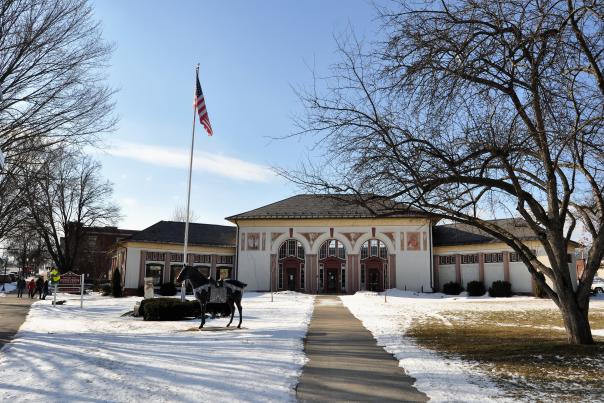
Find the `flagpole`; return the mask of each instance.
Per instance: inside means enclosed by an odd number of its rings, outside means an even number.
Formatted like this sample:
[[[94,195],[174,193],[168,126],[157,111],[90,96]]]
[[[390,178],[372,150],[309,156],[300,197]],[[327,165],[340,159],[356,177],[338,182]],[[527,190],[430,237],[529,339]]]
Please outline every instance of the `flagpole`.
[[[186,210],[185,225],[184,242],[183,259],[183,269],[187,263],[188,245],[189,227],[190,205],[191,184],[192,178],[192,174],[193,156],[194,148],[195,130],[196,108],[194,103],[193,110],[192,131],[189,164],[188,180],[187,195]],[[185,301],[186,297],[186,284],[181,284],[181,301]],[[198,63],[195,70],[195,83],[198,76],[199,67]],[[196,93],[194,89],[194,101]]]

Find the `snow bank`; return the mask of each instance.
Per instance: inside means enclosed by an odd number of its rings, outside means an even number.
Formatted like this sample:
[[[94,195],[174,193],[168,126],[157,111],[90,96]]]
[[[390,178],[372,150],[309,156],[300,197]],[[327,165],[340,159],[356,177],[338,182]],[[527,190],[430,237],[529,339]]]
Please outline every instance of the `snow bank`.
[[[116,299],[97,296],[86,296],[83,310],[79,310],[79,297],[60,296],[68,301],[66,305],[53,307],[48,300],[35,303],[15,340],[4,348],[0,355],[0,401],[94,402],[171,401],[191,402],[208,401],[286,401],[296,399],[292,390],[306,360],[303,351],[303,341],[312,312],[313,296],[295,293],[276,293],[274,302],[270,303],[270,294],[246,293],[243,302],[243,330],[197,332],[199,321],[159,322],[145,322],[138,318],[119,316],[132,308],[139,297]],[[217,319],[206,322],[206,327],[225,326],[228,319]]]
[[[0,284],[0,297],[5,297],[7,292],[8,293],[14,291],[16,288],[16,282],[11,282],[13,283],[8,283]],[[5,289],[6,290],[2,291],[2,288],[3,284]]]
[[[416,378],[415,387],[429,396],[432,401],[440,402],[461,401],[467,402],[496,400],[506,401],[502,391],[486,377],[472,370],[472,364],[459,360],[447,358],[434,352],[420,347],[404,334],[415,318],[429,316],[442,320],[446,325],[447,321],[439,312],[450,309],[455,304],[455,309],[472,310],[493,310],[492,304],[484,303],[499,300],[485,296],[481,297],[447,296],[441,293],[427,294],[392,289],[388,291],[386,304],[383,294],[360,292],[354,295],[340,297],[348,308],[376,338],[378,344],[394,355],[408,374]],[[509,302],[515,301],[513,309],[521,309],[524,304],[542,303],[552,305],[551,301],[538,300],[530,297],[507,298],[506,309],[510,308]]]

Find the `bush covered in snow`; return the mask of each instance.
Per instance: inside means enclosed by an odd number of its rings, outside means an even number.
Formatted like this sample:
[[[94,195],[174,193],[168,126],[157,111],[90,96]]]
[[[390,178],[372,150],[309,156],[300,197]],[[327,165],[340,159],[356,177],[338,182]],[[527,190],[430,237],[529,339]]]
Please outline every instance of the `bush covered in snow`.
[[[176,295],[177,291],[176,287],[173,283],[169,282],[168,283],[164,283],[160,285],[159,293],[164,296],[172,296]]]
[[[498,280],[493,282],[491,287],[489,289],[489,295],[492,297],[511,297],[512,293],[511,288],[511,284],[506,281],[502,281]]]
[[[468,295],[471,296],[482,296],[486,293],[486,289],[483,283],[479,281],[472,281],[468,283],[467,282],[467,287]]]
[[[112,289],[112,288],[111,284],[107,283],[106,284],[102,284],[100,287],[101,292],[103,296],[107,296],[111,295]]]
[[[443,285],[443,293],[449,295],[459,295],[463,290],[463,289],[459,283],[455,282],[450,282]]]
[[[178,299],[174,298],[155,298],[151,299],[142,300],[139,310],[139,315],[143,316],[145,321],[160,321],[181,320],[187,317],[199,317],[201,313],[199,303],[196,301],[188,301],[182,302]]]

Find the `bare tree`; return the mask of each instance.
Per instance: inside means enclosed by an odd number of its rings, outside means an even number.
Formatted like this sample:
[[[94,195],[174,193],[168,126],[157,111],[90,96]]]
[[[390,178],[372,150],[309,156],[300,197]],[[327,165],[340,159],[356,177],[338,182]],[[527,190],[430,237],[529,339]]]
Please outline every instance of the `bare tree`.
[[[46,154],[47,158],[38,170],[31,173],[30,184],[26,190],[28,211],[36,230],[44,241],[49,254],[57,267],[62,272],[73,270],[78,257],[83,249],[82,241],[86,228],[92,226],[112,225],[119,219],[119,209],[111,200],[113,189],[111,184],[100,179],[100,164],[81,154],[63,149],[57,149]]]
[[[299,121],[303,133],[320,134],[319,145],[325,152],[322,166],[303,166],[298,172],[282,174],[315,191],[355,193],[365,205],[371,194],[403,202],[390,212],[410,206],[420,208],[438,218],[469,224],[494,236],[517,252],[535,280],[560,309],[570,344],[589,344],[593,342],[588,318],[591,283],[604,253],[604,174],[603,167],[604,121],[604,4],[595,1],[465,0],[454,2],[428,2],[414,9],[403,0],[393,8],[379,10],[388,40],[370,45],[368,52],[357,40],[339,45],[344,57],[325,81],[325,89],[300,92],[309,113]],[[549,265],[544,265],[520,239],[485,217],[512,214],[527,221],[549,258]],[[577,285],[569,270],[566,251],[579,221],[593,238],[584,269]]]
[[[50,257],[46,249],[46,244],[32,225],[32,222],[21,221],[10,232],[6,239],[7,251],[19,268],[23,268],[27,267],[32,268],[35,272],[50,262]]]
[[[187,214],[186,210],[186,206],[181,205],[177,205],[173,210],[171,218],[173,221],[184,222],[186,221]],[[189,214],[189,222],[193,222],[198,221],[199,217],[195,212],[194,210],[190,209]]]
[[[5,178],[0,185],[0,239],[2,236],[1,227],[11,227],[14,210],[8,205],[12,200],[4,200],[5,196],[14,194],[14,182],[23,179],[21,170],[29,167],[32,161],[28,159],[34,151],[42,151],[59,143],[84,144],[95,142],[99,134],[112,129],[115,123],[111,98],[114,91],[105,85],[105,71],[112,47],[102,39],[99,23],[94,20],[92,9],[85,0],[3,0],[0,4],[0,150],[5,156],[5,165],[0,174]]]
[[[25,211],[23,208],[23,196],[22,192],[21,179],[16,172],[4,173],[0,171],[0,240],[4,239],[23,217]]]

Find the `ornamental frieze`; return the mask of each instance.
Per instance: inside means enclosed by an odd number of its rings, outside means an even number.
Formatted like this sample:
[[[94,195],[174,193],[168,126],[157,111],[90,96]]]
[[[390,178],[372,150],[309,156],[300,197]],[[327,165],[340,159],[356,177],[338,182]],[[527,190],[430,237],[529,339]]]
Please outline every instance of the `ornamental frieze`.
[[[309,243],[311,248],[312,248],[315,242],[323,233],[315,232],[309,232],[305,233],[300,233]]]
[[[390,239],[393,244],[395,243],[395,233],[393,232],[383,232],[382,234],[386,236]]]
[[[346,233],[342,233],[350,242],[353,248],[354,248],[356,243],[359,238],[365,234],[364,232],[348,232]]]

